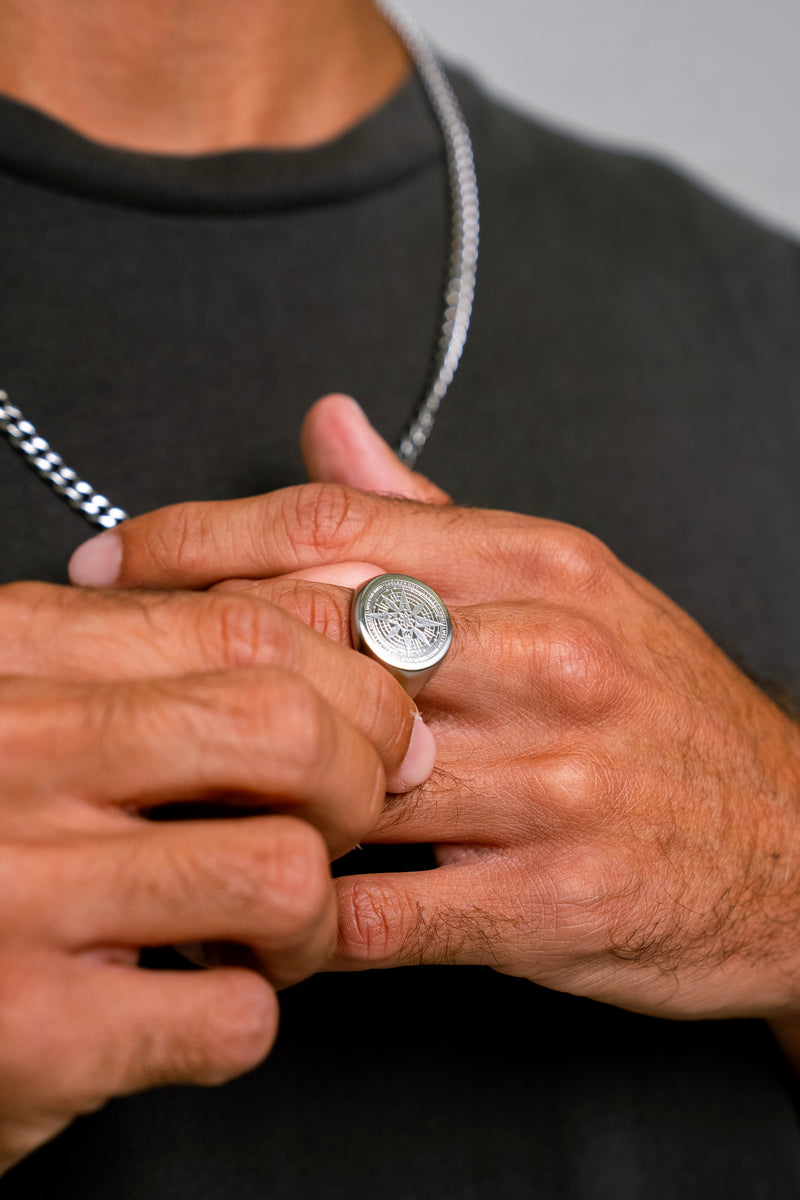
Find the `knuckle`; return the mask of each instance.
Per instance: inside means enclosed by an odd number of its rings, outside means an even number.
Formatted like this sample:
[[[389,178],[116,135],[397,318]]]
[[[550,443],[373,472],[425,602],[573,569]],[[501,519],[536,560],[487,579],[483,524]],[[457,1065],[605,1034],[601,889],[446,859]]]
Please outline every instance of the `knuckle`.
[[[349,603],[332,594],[329,590],[305,581],[292,581],[287,586],[286,598],[293,614],[311,628],[335,642],[349,644],[350,634]]]
[[[272,845],[258,865],[270,910],[278,909],[287,915],[293,925],[304,927],[318,922],[331,902],[331,883],[327,849],[321,835],[307,822],[292,817],[272,817]]]
[[[265,748],[269,751],[268,773],[276,787],[281,779],[285,787],[306,789],[328,769],[336,750],[335,716],[323,698],[304,677],[279,665],[191,677],[187,686],[171,681],[158,681],[147,688],[154,701],[148,705],[148,719],[163,721],[163,715],[179,723],[194,742],[208,746],[220,753],[234,777],[256,785],[265,775]],[[213,753],[210,758],[216,772],[222,769]]]
[[[206,654],[212,646],[215,664],[226,670],[257,665],[267,665],[284,661],[289,653],[292,641],[289,623],[279,610],[266,602],[238,593],[214,593],[203,607],[197,635]]]
[[[587,531],[577,527],[555,523],[542,535],[544,543],[545,558],[550,568],[571,593],[589,593],[593,595],[607,591],[614,575],[613,568],[615,557],[602,541]]]
[[[619,782],[612,766],[596,755],[582,754],[572,754],[567,757],[560,759],[543,772],[541,777],[551,808],[551,816],[556,818],[560,827],[559,835],[563,836],[563,825],[574,826],[578,837],[584,837],[587,828],[601,822],[619,802]]]
[[[284,515],[286,537],[294,548],[313,552],[318,559],[324,559],[332,549],[343,550],[363,531],[365,518],[364,507],[357,492],[343,485],[326,483],[311,483],[287,492],[287,504]]]
[[[188,866],[192,887],[213,895],[220,912],[238,929],[265,936],[275,936],[317,922],[329,899],[329,873],[325,846],[317,832],[307,823],[288,817],[273,816],[264,819],[257,834],[250,831],[247,841],[243,841],[239,832],[222,844],[217,844],[198,861],[190,859]]]
[[[412,914],[403,912],[397,893],[391,888],[378,886],[374,880],[367,884],[357,877],[339,886],[339,945],[351,959],[366,962],[393,959],[407,947],[408,937],[404,930],[413,929]]]
[[[251,972],[226,970],[218,973],[215,982],[219,990],[214,1001],[192,1024],[191,1030],[185,1031],[165,1048],[164,1061],[160,1069],[170,1079],[189,1080],[207,1086],[222,1084],[255,1067],[269,1052],[275,1040],[278,1022],[278,1006],[275,994],[268,983]]]
[[[188,856],[183,863],[183,892],[188,895],[203,893],[213,896],[215,909],[222,915],[223,920],[232,922],[231,929],[248,920],[257,911],[262,912],[265,883],[260,871],[263,859],[257,848],[223,843],[208,849],[204,848]]]
[[[593,620],[582,615],[570,613],[562,620],[555,622],[542,640],[539,659],[544,665],[552,697],[568,714],[578,719],[595,719],[609,710],[619,699],[626,675],[625,666],[612,636]]]

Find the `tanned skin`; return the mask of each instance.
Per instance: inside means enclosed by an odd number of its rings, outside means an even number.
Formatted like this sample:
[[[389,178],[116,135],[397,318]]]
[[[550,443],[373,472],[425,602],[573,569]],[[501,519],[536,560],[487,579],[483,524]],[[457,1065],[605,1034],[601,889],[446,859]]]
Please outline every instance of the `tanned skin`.
[[[90,138],[128,149],[173,154],[194,154],[243,146],[304,147],[333,138],[382,103],[400,84],[411,68],[405,49],[369,0],[183,0],[69,0],[0,0],[0,91],[52,115]]]

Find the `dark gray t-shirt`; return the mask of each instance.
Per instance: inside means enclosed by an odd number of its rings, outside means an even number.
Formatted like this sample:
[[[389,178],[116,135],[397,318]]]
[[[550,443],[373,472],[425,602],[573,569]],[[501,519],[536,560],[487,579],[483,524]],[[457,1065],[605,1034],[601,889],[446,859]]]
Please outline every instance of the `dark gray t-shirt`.
[[[381,111],[329,146],[302,152],[247,151],[193,158],[136,155],[96,145],[24,106],[0,99],[0,383],[66,459],[114,502],[135,513],[185,498],[221,498],[259,492],[302,479],[296,439],[303,412],[318,395],[338,389],[355,395],[387,438],[396,440],[424,386],[438,329],[446,248],[447,198],[439,133],[413,80]],[[660,164],[581,143],[497,107],[465,78],[455,79],[474,137],[482,200],[482,254],[473,328],[464,360],[420,467],[461,501],[540,514],[586,526],[690,611],[748,669],[793,687],[800,682],[798,519],[800,515],[800,250],[791,241],[757,226]],[[759,1023],[672,1023],[636,1016],[477,969],[429,968],[316,978],[282,995],[283,1026],[275,1053],[259,1071],[219,1090],[172,1089],[113,1102],[15,1169],[3,1182],[3,1196],[211,1200],[324,1197],[551,1198],[796,1197],[800,1192],[800,1135],[789,1076],[766,1030]],[[68,555],[90,530],[0,443],[0,578],[64,579]],[[425,849],[374,849],[345,861],[343,870],[403,868],[427,861]]]

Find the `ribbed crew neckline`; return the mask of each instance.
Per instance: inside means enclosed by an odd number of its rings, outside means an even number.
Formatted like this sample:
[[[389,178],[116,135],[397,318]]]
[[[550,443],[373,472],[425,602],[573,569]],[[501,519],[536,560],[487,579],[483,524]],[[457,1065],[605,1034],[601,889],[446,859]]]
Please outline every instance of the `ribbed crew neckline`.
[[[443,158],[442,135],[417,74],[413,73],[383,105],[340,136],[307,150],[250,148],[196,155],[177,156],[124,150],[92,140],[49,115],[9,97],[0,95],[0,171],[63,191],[123,205],[191,213],[250,212],[329,203],[387,187]]]

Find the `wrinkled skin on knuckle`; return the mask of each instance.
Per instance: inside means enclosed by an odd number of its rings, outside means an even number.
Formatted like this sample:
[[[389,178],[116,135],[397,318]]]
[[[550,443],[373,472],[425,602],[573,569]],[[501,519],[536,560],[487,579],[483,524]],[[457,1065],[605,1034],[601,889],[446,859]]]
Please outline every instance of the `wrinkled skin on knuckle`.
[[[290,665],[294,655],[294,639],[289,620],[272,605],[241,593],[216,593],[209,596],[197,616],[195,636],[202,652],[211,653],[213,666],[228,669],[277,664]]]
[[[214,594],[244,594],[280,609],[331,640],[346,645],[350,645],[350,590],[331,585],[321,586],[313,581],[277,578],[265,581],[229,580],[214,586]]]
[[[405,947],[409,932],[416,924],[416,913],[393,888],[378,889],[373,882],[368,887],[357,877],[337,880],[336,885],[339,901],[339,946],[349,958],[366,963],[393,960]]]
[[[315,631],[340,644],[350,645],[350,594],[347,589],[327,586],[323,587],[305,580],[284,580],[271,586],[273,602],[285,609]]]
[[[284,495],[284,503],[281,515],[284,527],[283,531],[288,544],[298,555],[300,562],[308,557],[309,563],[329,561],[332,553],[346,554],[348,548],[364,530],[369,516],[363,497],[355,490],[339,484],[311,483],[287,491]]]

